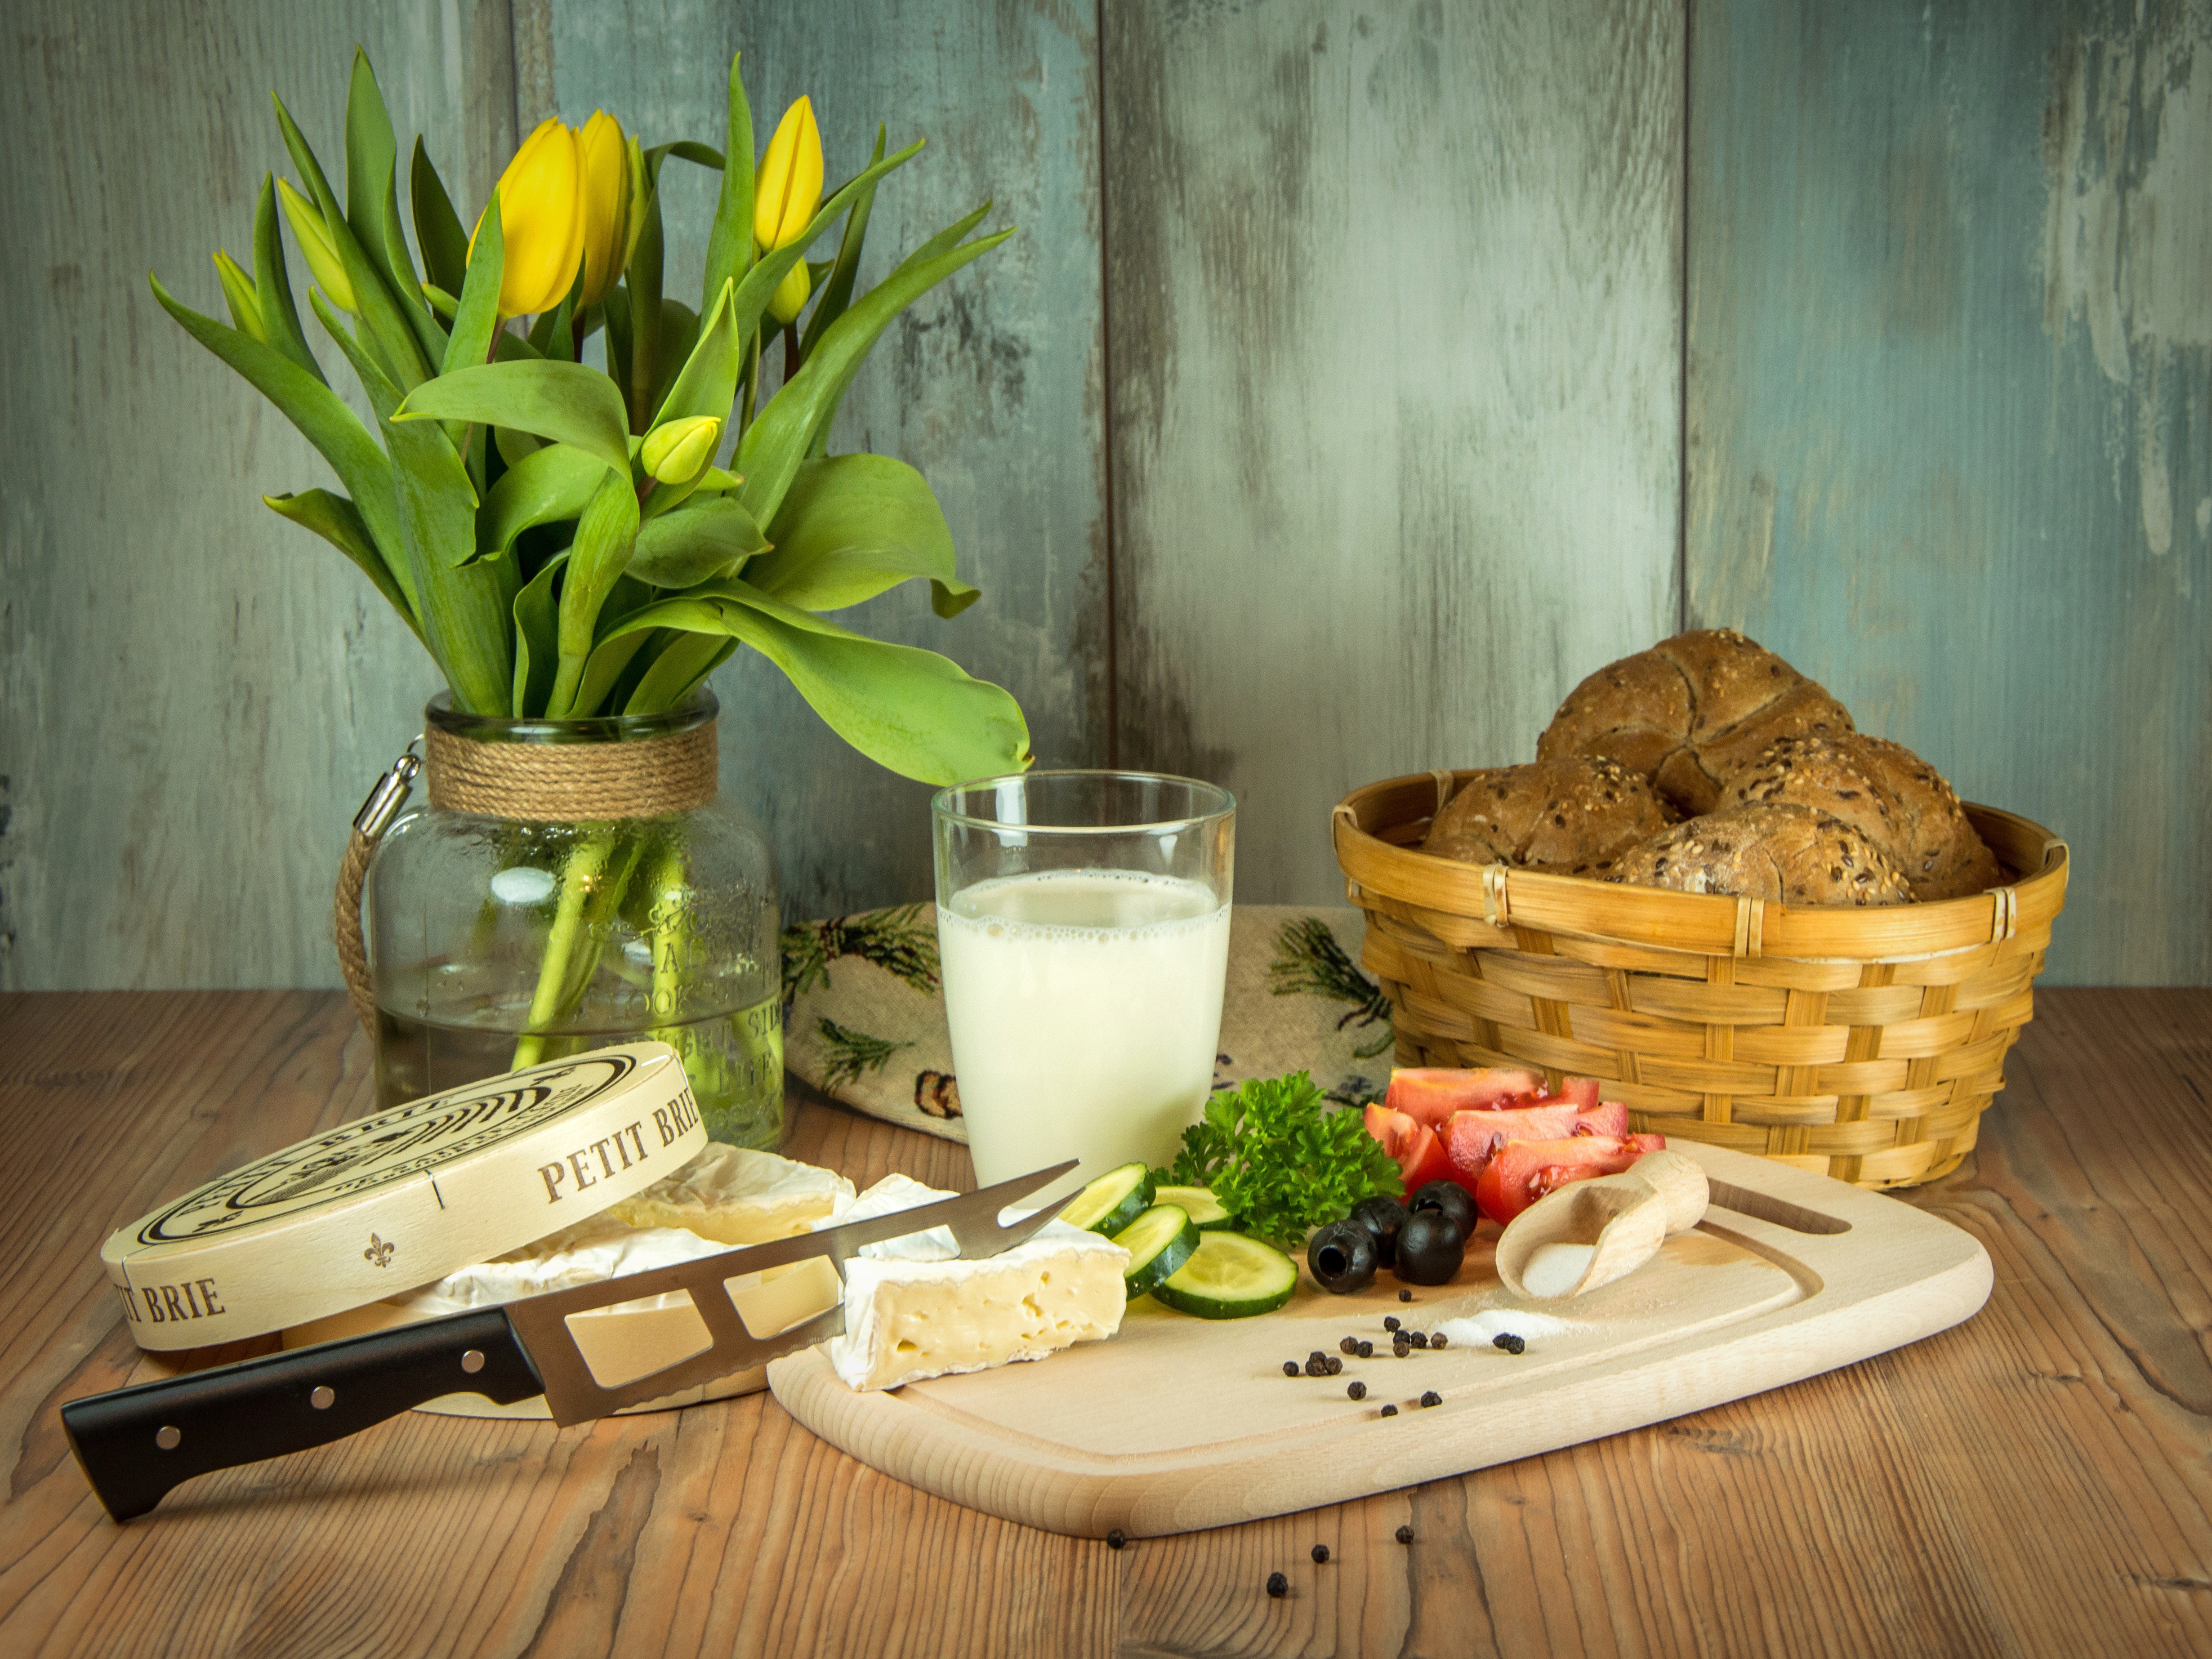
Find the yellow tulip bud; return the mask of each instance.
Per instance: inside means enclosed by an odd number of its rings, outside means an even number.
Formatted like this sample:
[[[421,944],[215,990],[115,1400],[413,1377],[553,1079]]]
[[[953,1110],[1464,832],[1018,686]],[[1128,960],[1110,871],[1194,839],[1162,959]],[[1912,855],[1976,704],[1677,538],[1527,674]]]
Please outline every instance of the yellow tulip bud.
[[[808,97],[802,96],[784,112],[757,173],[754,235],[763,252],[786,246],[800,235],[819,207],[823,181],[823,162],[818,128]]]
[[[313,279],[338,309],[351,314],[357,310],[356,296],[321,211],[287,180],[280,179],[276,183],[281,204]]]
[[[555,118],[541,123],[509,161],[496,186],[501,209],[504,254],[498,310],[502,319],[554,310],[572,289],[583,255],[586,222],[582,156],[576,133]]]
[[[238,329],[257,340],[265,342],[267,337],[255,282],[225,251],[218,250],[213,257],[226,300]]]
[[[580,134],[585,197],[582,305],[598,304],[621,278],[629,252],[631,193],[629,147],[617,121],[603,112],[595,112]]]
[[[682,485],[697,476],[711,459],[721,434],[723,422],[716,416],[695,416],[671,421],[653,429],[643,441],[640,458],[647,472],[665,484]]]
[[[771,295],[767,309],[779,324],[787,326],[795,322],[809,295],[811,289],[811,276],[806,261],[802,258],[795,263]]]

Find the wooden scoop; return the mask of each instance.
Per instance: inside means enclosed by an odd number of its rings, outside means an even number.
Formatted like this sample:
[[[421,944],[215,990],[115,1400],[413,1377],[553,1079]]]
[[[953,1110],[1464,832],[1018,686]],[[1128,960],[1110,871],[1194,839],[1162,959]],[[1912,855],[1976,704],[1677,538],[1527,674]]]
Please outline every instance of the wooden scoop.
[[[1495,1249],[1495,1266],[1501,1280],[1515,1295],[1544,1301],[1579,1296],[1626,1276],[1656,1254],[1667,1237],[1693,1228],[1705,1213],[1710,1194],[1702,1167],[1680,1153],[1663,1151],[1646,1154],[1625,1173],[1575,1182],[1540,1199],[1505,1228]],[[1528,1288],[1523,1276],[1539,1248],[1549,1244],[1580,1245],[1592,1249],[1586,1270],[1565,1290],[1539,1292]]]

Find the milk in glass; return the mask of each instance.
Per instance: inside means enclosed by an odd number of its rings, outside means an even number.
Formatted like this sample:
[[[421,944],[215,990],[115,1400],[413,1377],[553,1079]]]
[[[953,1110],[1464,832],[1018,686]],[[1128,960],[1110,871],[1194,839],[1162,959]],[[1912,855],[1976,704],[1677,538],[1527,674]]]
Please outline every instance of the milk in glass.
[[[945,990],[959,1094],[980,1183],[989,1184],[1075,1156],[1080,1169],[1043,1193],[1052,1199],[1125,1162],[1170,1163],[1186,1126],[1196,1121],[1211,1088],[1219,1029],[1231,910],[1204,884],[1148,874],[1077,869],[1012,876],[973,884],[938,910]]]

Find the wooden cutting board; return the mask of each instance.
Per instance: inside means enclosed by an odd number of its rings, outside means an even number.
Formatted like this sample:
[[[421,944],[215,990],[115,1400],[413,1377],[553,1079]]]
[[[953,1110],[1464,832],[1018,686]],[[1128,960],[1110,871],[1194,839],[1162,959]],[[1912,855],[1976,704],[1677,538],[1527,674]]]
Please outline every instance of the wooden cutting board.
[[[1883,1352],[1962,1322],[1982,1306],[1993,1283],[1988,1255],[1971,1235],[1894,1200],[1741,1153],[1678,1141],[1714,1177],[1829,1218],[1842,1231],[1806,1232],[1718,1207],[1627,1279],[1567,1304],[1516,1302],[1496,1280],[1487,1226],[1456,1281],[1400,1302],[1390,1274],[1352,1297],[1321,1292],[1304,1273],[1294,1301],[1275,1314],[1233,1322],[1195,1320],[1140,1297],[1112,1340],[1080,1346],[1042,1361],[860,1394],[840,1382],[819,1348],[775,1361],[768,1370],[773,1394],[807,1428],[873,1468],[951,1500],[1042,1529],[1079,1535],[1154,1535],[1247,1522],[1473,1470],[1704,1409]],[[1571,1322],[1566,1332],[1530,1337],[1519,1358],[1484,1344],[1392,1357],[1382,1319],[1395,1314],[1412,1330],[1488,1310],[1535,1311]],[[1285,1378],[1281,1366],[1350,1335],[1376,1341],[1376,1358],[1346,1359],[1340,1376]],[[1355,1404],[1346,1388],[1356,1377],[1369,1393]]]

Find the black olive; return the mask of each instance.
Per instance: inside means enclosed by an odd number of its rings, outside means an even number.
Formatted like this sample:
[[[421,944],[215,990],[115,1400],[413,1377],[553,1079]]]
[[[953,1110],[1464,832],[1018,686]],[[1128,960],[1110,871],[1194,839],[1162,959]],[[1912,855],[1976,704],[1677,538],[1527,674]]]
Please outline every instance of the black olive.
[[[1401,1234],[1395,1275],[1407,1283],[1426,1285],[1448,1284],[1459,1272],[1464,1261],[1466,1235],[1448,1214],[1440,1210],[1418,1210],[1410,1216]]]
[[[1347,1218],[1364,1225],[1376,1238],[1379,1266],[1387,1268],[1394,1265],[1397,1237],[1409,1210],[1400,1199],[1382,1195],[1367,1198],[1353,1208]]]
[[[1279,1571],[1270,1573],[1266,1582],[1266,1591],[1270,1597],[1281,1598],[1287,1595],[1288,1582],[1285,1575]]]
[[[1410,1212],[1417,1213],[1425,1210],[1440,1210],[1456,1222],[1463,1239],[1474,1237],[1480,1216],[1471,1195],[1456,1182],[1441,1179],[1428,1182],[1413,1194],[1409,1202]]]
[[[1364,1290],[1372,1283],[1378,1262],[1374,1237],[1362,1224],[1343,1219],[1324,1225],[1313,1235],[1307,1250],[1308,1266],[1316,1281],[1324,1289],[1335,1293],[1347,1293]]]

